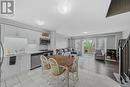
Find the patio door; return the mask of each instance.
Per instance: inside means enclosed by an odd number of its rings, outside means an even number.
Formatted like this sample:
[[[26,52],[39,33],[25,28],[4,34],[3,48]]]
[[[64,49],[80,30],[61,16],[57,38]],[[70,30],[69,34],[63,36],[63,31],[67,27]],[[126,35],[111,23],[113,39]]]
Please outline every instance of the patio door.
[[[84,39],[82,42],[83,46],[82,44],[83,55],[89,55],[90,53],[90,55],[94,53],[95,51],[95,39]]]

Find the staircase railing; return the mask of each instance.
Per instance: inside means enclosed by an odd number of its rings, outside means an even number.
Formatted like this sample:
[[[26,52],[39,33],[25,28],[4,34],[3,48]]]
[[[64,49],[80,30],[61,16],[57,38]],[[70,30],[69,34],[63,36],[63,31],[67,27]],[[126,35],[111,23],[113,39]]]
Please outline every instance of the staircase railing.
[[[122,61],[121,65],[122,63],[121,67],[122,65],[121,73],[122,71],[121,75],[121,79],[122,83],[126,84],[124,83],[129,84],[130,84],[130,36],[129,34],[128,38],[127,38],[125,43],[122,48],[122,54],[121,52],[122,56],[122,58],[121,56],[122,60],[121,63]],[[123,80],[124,80],[124,81],[123,82]],[[124,85],[124,87],[125,87],[125,86]]]

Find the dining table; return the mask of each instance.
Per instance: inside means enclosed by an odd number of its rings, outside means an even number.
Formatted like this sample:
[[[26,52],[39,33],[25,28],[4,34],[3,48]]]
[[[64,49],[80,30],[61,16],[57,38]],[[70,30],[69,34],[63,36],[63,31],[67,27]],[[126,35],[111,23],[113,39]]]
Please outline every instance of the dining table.
[[[74,56],[70,56],[56,55],[50,55],[52,56],[48,56],[48,58],[54,58],[57,62],[58,64],[63,66],[67,68],[67,72],[66,70],[67,74],[67,87],[69,87],[69,70],[73,64],[73,62],[75,59],[75,57]]]

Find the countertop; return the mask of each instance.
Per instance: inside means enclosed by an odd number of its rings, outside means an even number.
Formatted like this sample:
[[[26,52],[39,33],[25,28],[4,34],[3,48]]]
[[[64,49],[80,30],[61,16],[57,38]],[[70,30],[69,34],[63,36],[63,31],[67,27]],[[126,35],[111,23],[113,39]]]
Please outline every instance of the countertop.
[[[16,53],[14,54],[10,54],[4,56],[6,57],[17,56],[29,55],[27,54],[29,53]]]
[[[30,54],[39,53],[43,53],[45,51],[29,51],[26,53]]]
[[[16,56],[28,55],[40,53],[45,53],[54,52],[51,50],[47,50],[49,51],[29,51],[22,53],[18,53],[5,55],[5,57]]]

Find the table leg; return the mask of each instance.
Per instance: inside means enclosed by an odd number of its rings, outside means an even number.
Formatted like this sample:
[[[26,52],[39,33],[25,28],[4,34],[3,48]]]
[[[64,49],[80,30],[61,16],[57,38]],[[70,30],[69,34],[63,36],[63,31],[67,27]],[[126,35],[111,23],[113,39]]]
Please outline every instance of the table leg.
[[[69,70],[67,68],[67,87],[69,87]]]

